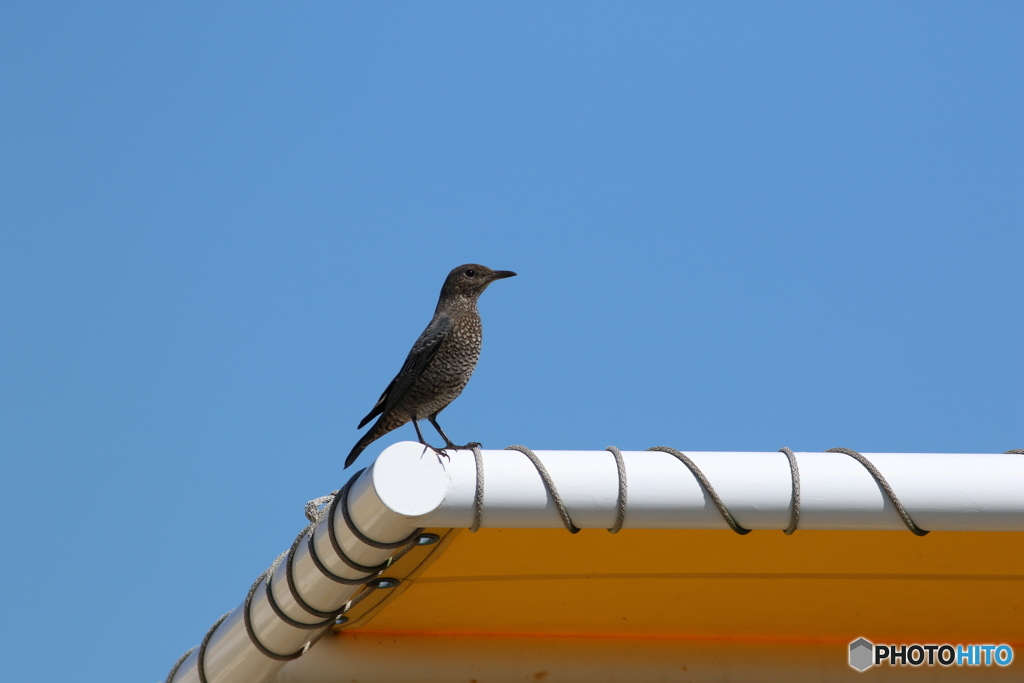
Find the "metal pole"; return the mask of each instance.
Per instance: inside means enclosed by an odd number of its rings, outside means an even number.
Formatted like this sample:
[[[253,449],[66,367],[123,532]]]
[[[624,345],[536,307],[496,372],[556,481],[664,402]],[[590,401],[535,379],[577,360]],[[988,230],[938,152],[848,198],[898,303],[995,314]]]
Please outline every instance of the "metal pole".
[[[930,531],[1024,531],[1024,456],[1017,454],[921,454],[867,453],[917,524]],[[398,542],[420,527],[469,528],[474,520],[477,473],[473,451],[452,452],[446,462],[416,442],[390,445],[352,485],[348,506],[355,525],[365,535],[379,542]],[[881,488],[861,464],[843,453],[797,452],[801,489],[800,529],[904,530],[906,526]],[[624,528],[727,528],[722,516],[690,471],[672,455],[663,452],[622,451],[628,481]],[[740,525],[748,529],[784,529],[789,522],[793,482],[786,456],[776,452],[688,452]],[[533,463],[519,451],[482,451],[484,480],[482,526],[496,528],[557,528],[564,524]],[[618,512],[618,471],[611,452],[604,451],[538,451],[575,525],[581,528],[611,528]],[[263,683],[284,665],[258,651],[248,636],[239,605],[216,630],[205,651],[205,669],[209,683]],[[304,540],[296,547],[292,571],[297,591],[306,603],[325,613],[338,609],[363,588],[333,582],[316,568]],[[274,613],[260,585],[250,606],[254,632],[265,647],[279,654],[294,653],[329,628],[306,630],[291,626]],[[345,555],[361,565],[377,565],[398,551],[368,547],[350,532],[339,512],[334,529]],[[313,530],[316,553],[332,573],[354,579],[368,576],[351,570],[335,553],[323,518]],[[290,596],[283,561],[271,583],[275,600],[288,618],[310,624],[320,620],[302,609]],[[180,666],[173,683],[199,683],[196,651]]]
[[[421,520],[443,502],[447,483],[442,469],[432,462],[433,456],[421,458],[411,449],[401,449],[382,456],[353,483],[348,496],[349,511],[354,525],[367,537],[383,543],[396,542],[408,536],[423,525]],[[254,646],[247,632],[243,617],[243,604],[237,607],[215,631],[205,651],[204,664],[209,683],[260,683],[270,677],[286,663],[267,657]],[[364,586],[339,584],[327,577],[315,566],[304,539],[296,548],[293,560],[293,576],[298,594],[307,604],[324,612],[337,611]],[[253,596],[250,613],[254,633],[266,648],[278,654],[293,653],[320,636],[326,628],[307,630],[290,625],[275,614],[261,584]],[[378,565],[396,553],[397,549],[383,550],[366,545],[353,535],[345,524],[342,511],[338,510],[335,520],[335,531],[339,544],[350,559],[365,566]],[[350,569],[336,554],[330,542],[325,515],[313,530],[317,555],[331,572],[342,577],[357,579],[370,576]],[[309,624],[324,621],[302,609],[292,597],[286,582],[286,563],[284,559],[275,573],[271,587],[278,606],[292,619]],[[198,648],[186,660],[175,675],[174,683],[199,683]],[[406,482],[416,482],[411,488]]]
[[[932,531],[1024,531],[1024,454],[925,454],[865,453],[885,477],[917,524]],[[907,529],[886,495],[862,464],[842,453],[797,452],[801,489],[800,529],[903,530]],[[726,529],[724,520],[689,470],[667,452],[623,451],[628,483],[625,529],[689,528]],[[739,524],[749,529],[785,529],[788,523],[792,498],[792,479],[786,455],[776,452],[686,452],[706,476]],[[482,528],[559,528],[563,523],[534,466],[522,453],[508,450],[485,450],[483,454],[485,480]],[[606,451],[536,451],[549,472],[576,527],[608,529],[615,523],[618,475],[612,454]],[[423,520],[428,526],[462,528],[472,525],[476,470],[472,452],[460,450],[445,467],[450,484],[443,504]],[[423,448],[409,442],[392,445],[385,453]]]

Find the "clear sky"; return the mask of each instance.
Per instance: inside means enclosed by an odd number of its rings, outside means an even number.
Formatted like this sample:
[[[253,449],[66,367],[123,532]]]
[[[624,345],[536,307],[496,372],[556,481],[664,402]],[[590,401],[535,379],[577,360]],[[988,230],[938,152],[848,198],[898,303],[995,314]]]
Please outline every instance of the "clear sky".
[[[686,450],[818,450],[841,445],[867,452],[997,452],[1024,447],[1024,121],[1024,5],[1018,2],[260,3],[31,2],[0,6],[0,465],[4,680],[154,681],[226,611],[303,525],[302,504],[343,484],[342,460],[358,436],[356,424],[374,403],[430,317],[446,271],[469,260],[521,274],[490,287],[481,301],[486,341],[477,374],[440,422],[455,440],[569,449],[669,445]],[[406,426],[369,448],[361,463],[414,432]]]

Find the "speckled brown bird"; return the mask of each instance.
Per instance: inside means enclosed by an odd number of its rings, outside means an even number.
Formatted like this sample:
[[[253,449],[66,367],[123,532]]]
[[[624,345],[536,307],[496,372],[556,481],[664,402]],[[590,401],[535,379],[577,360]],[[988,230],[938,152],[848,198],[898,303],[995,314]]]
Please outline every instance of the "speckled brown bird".
[[[470,378],[478,360],[482,343],[482,326],[477,307],[478,297],[495,280],[516,276],[513,271],[495,271],[477,264],[465,264],[452,270],[445,280],[433,318],[413,346],[401,369],[385,390],[371,411],[358,425],[360,429],[379,414],[379,419],[351,450],[345,462],[346,469],[369,444],[392,430],[412,421],[420,443],[429,446],[423,437],[417,420],[428,419],[445,441],[445,448],[455,449],[467,447],[455,445],[438,424],[437,415],[460,395]]]

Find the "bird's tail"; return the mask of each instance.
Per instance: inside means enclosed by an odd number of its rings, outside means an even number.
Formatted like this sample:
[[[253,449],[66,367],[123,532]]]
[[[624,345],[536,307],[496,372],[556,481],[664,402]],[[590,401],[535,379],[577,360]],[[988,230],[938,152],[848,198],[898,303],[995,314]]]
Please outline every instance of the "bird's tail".
[[[347,457],[345,463],[345,469],[352,465],[352,464],[368,445],[382,436],[396,428],[398,425],[391,427],[386,427],[382,424],[382,420],[378,420],[359,440],[354,446]]]
[[[349,468],[352,464],[365,448],[371,443],[373,439],[368,439],[369,432],[359,440],[351,450],[345,461],[345,468]]]

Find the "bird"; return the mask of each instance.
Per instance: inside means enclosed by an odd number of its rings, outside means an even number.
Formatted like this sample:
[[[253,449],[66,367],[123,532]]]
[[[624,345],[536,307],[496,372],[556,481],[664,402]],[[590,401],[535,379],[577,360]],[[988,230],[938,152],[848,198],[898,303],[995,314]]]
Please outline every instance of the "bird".
[[[362,419],[357,428],[361,429],[375,417],[379,416],[375,424],[358,440],[345,461],[345,468],[349,467],[369,444],[391,431],[411,421],[415,428],[419,442],[439,454],[447,455],[425,442],[418,421],[427,418],[444,440],[446,449],[456,450],[474,445],[456,446],[438,424],[437,417],[465,388],[477,364],[482,344],[482,325],[477,306],[478,297],[494,281],[516,276],[515,271],[493,270],[482,265],[470,263],[459,266],[450,271],[442,287],[433,318],[413,345],[400,370],[384,391],[370,412]]]

